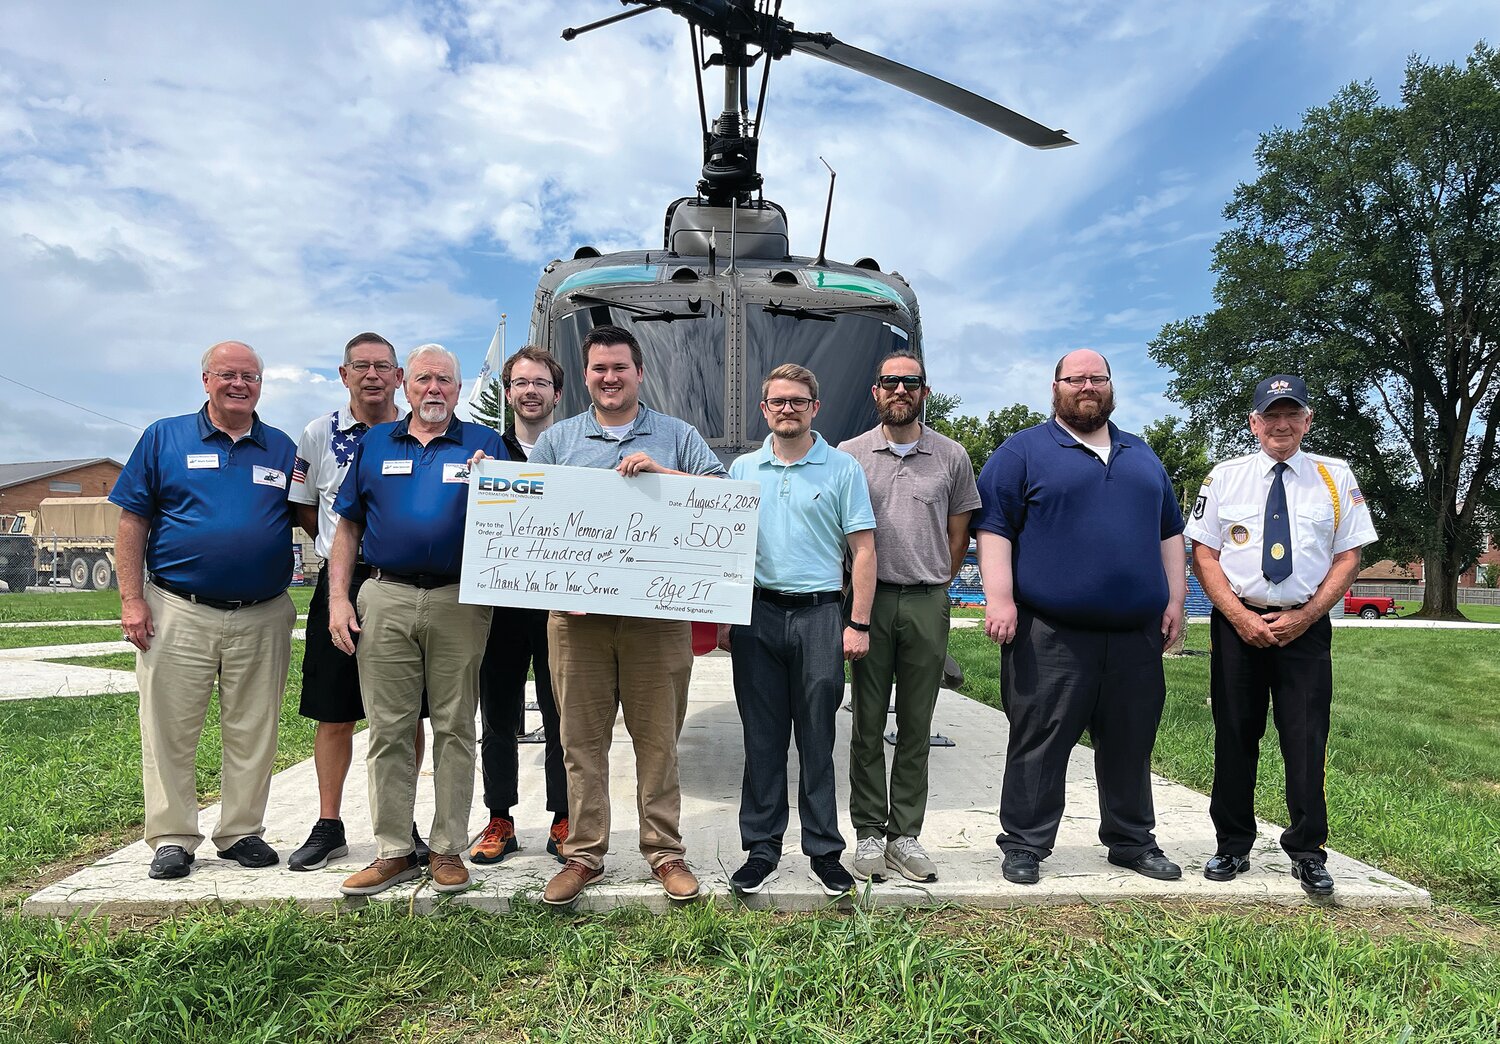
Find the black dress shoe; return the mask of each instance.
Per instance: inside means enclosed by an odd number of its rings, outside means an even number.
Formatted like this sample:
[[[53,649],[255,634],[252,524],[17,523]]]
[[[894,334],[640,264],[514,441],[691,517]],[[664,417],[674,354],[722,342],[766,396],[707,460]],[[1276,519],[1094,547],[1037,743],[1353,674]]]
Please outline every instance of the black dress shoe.
[[[176,879],[188,876],[196,857],[177,845],[164,845],[157,849],[148,869],[148,878],[160,880]]]
[[[1292,861],[1292,874],[1299,882],[1304,892],[1312,896],[1322,897],[1331,895],[1334,890],[1334,882],[1322,861],[1310,858],[1304,858]]]
[[[1208,880],[1217,881],[1228,881],[1245,872],[1250,868],[1250,860],[1246,857],[1218,853],[1208,860],[1204,867],[1204,875]]]
[[[1019,884],[1036,884],[1039,879],[1039,861],[1036,855],[1028,851],[1017,849],[1006,851],[1002,866],[1002,876],[1009,882]]]
[[[234,861],[247,868],[262,868],[272,866],[279,862],[279,855],[258,836],[248,835],[233,844],[229,849],[218,851],[219,858]]]
[[[1149,878],[1166,881],[1181,879],[1181,868],[1165,856],[1161,849],[1151,849],[1131,859],[1118,857],[1112,853],[1107,858],[1111,864],[1126,868]]]

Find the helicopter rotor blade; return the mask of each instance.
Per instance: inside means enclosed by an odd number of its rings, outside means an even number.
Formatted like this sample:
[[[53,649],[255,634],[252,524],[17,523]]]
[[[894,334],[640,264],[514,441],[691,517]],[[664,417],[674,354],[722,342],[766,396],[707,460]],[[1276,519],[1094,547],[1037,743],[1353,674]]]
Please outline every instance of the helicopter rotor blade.
[[[1034,148],[1047,149],[1064,147],[1076,144],[1065,131],[1051,129],[1023,115],[958,86],[910,67],[842,42],[828,34],[793,31],[791,45],[794,50],[878,79],[949,109]]]

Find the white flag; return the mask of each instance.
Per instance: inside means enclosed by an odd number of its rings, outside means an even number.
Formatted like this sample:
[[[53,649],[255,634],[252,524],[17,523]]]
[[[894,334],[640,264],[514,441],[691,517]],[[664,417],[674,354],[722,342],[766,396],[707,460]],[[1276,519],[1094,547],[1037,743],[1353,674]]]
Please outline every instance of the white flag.
[[[488,349],[484,363],[478,376],[471,388],[467,401],[470,407],[475,407],[491,379],[497,376],[502,365],[502,333],[504,326],[503,321],[497,328]]]

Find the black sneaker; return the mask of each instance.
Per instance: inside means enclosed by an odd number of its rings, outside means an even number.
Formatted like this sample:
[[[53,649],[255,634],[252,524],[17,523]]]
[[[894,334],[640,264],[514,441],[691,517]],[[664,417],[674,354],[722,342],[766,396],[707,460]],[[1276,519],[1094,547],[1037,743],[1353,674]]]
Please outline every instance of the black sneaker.
[[[349,850],[346,841],[344,826],[339,819],[320,818],[313,827],[305,844],[294,852],[288,859],[288,868],[293,871],[310,871],[323,868],[330,860],[347,855]]]
[[[1036,884],[1039,879],[1039,861],[1034,853],[1018,849],[1005,851],[1002,867],[1002,876],[1009,882],[1019,884]]]
[[[415,848],[415,855],[419,866],[428,866],[430,859],[430,848],[420,835],[417,824],[413,821],[412,830],[412,837]]]
[[[227,849],[218,851],[219,859],[236,862],[243,867],[255,869],[268,867],[279,863],[279,855],[258,835],[247,835],[236,842]]]
[[[832,896],[841,896],[853,890],[855,883],[851,875],[842,865],[837,855],[812,857],[809,878],[820,884],[825,894]]]
[[[163,845],[155,851],[148,869],[148,877],[155,880],[170,880],[188,876],[196,857],[178,845]]]
[[[764,858],[752,857],[730,877],[729,886],[736,892],[742,894],[757,894],[771,881],[777,877],[777,866]]]

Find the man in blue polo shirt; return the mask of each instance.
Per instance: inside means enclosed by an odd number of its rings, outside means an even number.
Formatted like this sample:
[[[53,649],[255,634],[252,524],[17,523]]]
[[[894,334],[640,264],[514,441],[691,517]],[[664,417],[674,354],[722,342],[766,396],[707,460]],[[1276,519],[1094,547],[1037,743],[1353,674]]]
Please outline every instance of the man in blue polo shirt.
[[[742,721],[745,758],[740,815],[741,840],[748,859],[729,882],[740,893],[758,893],[775,874],[789,817],[787,763],[789,741],[795,733],[799,759],[799,811],[802,849],[811,861],[811,877],[832,897],[852,890],[855,881],[839,861],[845,845],[838,823],[833,752],[836,716],[844,691],[843,660],[858,660],[868,652],[871,611],[876,583],[875,518],[863,469],[851,455],[831,447],[810,427],[819,410],[817,378],[809,369],[790,363],[774,368],[763,383],[761,408],[771,432],[761,449],[737,458],[729,477],[761,484],[752,622],[729,629],[736,701]],[[851,616],[846,625],[841,609],[845,549],[852,552]]]
[[[254,411],[261,393],[263,362],[250,346],[229,340],[210,348],[201,361],[207,401],[198,413],[155,421],[143,434],[109,496],[122,510],[116,547],[124,636],[137,648],[146,842],[155,852],[147,874],[157,880],[187,876],[204,835],[198,829],[195,756],[210,697],[218,681],[222,743],[222,811],[213,838],[219,857],[252,868],[274,865],[279,856],[261,839],[296,611],[286,592],[292,569],[292,512],[285,496],[296,448],[287,434],[263,424]]]
[[[1173,488],[1159,460],[1143,441],[1108,422],[1114,403],[1108,362],[1096,352],[1081,350],[1065,355],[1055,370],[1052,419],[1015,434],[993,453],[978,479],[982,505],[974,523],[986,601],[985,633],[1003,646],[1000,695],[1011,726],[1000,808],[1004,877],[1015,884],[1036,883],[1040,861],[1050,855],[1062,819],[1069,754],[1086,728],[1093,740],[1101,822],[1099,836],[1111,862],[1157,880],[1175,880],[1182,872],[1156,846],[1149,762],[1166,694],[1160,654],[1181,631],[1186,587],[1183,520]]]
[[[413,411],[403,420],[373,427],[361,442],[334,505],[339,519],[329,562],[329,627],[335,649],[356,656],[369,730],[367,765],[376,860],[340,886],[345,895],[372,895],[421,874],[411,831],[418,768],[414,740],[425,683],[430,713],[435,804],[429,868],[434,890],[454,893],[468,888],[469,874],[463,863],[474,784],[479,673],[491,616],[490,607],[460,603],[458,596],[467,499],[468,460],[478,451],[502,461],[510,458],[499,435],[487,426],[460,421],[452,414],[461,390],[458,360],[443,347],[429,343],[411,351],[405,363],[405,392]],[[360,542],[371,576],[359,590],[357,612],[348,595]]]

